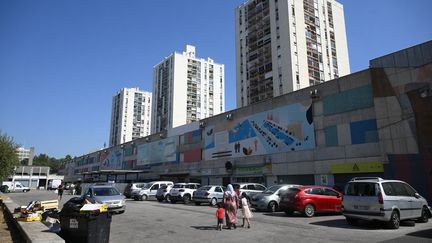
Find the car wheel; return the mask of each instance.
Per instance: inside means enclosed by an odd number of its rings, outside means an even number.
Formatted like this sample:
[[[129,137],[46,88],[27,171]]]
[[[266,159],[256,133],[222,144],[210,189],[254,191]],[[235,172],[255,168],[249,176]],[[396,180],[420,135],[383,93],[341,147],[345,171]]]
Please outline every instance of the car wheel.
[[[212,206],[216,206],[217,202],[217,199],[216,198],[212,198],[210,202],[211,207]]]
[[[425,207],[423,207],[422,211],[421,216],[417,221],[420,223],[427,223],[429,219],[429,213],[427,208]]]
[[[277,207],[278,207],[277,203],[273,201],[272,201],[268,204],[268,208],[270,212],[275,212],[277,211]]]
[[[307,204],[304,209],[304,212],[305,216],[309,217],[313,217],[315,213],[315,209],[313,205],[311,204]]]
[[[170,200],[170,196],[168,193],[165,197],[165,200],[168,202],[172,201]]]
[[[346,217],[346,220],[349,225],[357,225],[358,221],[357,219],[349,217]]]
[[[200,206],[202,204],[199,202],[195,202],[196,207],[197,206]]]
[[[393,211],[391,215],[390,220],[388,223],[388,227],[391,229],[398,229],[400,225],[400,219],[399,215],[397,211]]]
[[[294,212],[293,210],[286,210],[284,211],[287,216],[292,216]]]
[[[184,194],[183,200],[185,204],[188,204],[191,200],[191,199],[190,195],[186,194],[185,196]]]
[[[146,196],[145,194],[141,196],[141,201],[144,201],[148,199],[147,194]]]

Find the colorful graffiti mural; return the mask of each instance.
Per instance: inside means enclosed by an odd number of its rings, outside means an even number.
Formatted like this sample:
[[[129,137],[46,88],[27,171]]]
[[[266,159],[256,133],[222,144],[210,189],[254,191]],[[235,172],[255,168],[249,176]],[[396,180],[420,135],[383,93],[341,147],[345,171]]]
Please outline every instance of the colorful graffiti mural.
[[[120,148],[115,148],[109,151],[103,152],[100,155],[100,169],[120,169],[122,168],[123,154],[123,150]]]
[[[204,156],[206,160],[216,159],[226,157],[240,157],[273,153],[294,151],[298,150],[313,149],[315,146],[315,142],[311,102],[304,104],[298,103],[263,112],[239,119],[231,129],[220,132],[215,132],[215,126],[209,126],[205,128],[203,136],[204,136],[205,151]]]
[[[146,166],[154,164],[158,164],[168,162],[178,162],[178,154],[176,150],[177,146],[177,137],[171,137],[153,142],[141,144],[137,146],[137,166]]]

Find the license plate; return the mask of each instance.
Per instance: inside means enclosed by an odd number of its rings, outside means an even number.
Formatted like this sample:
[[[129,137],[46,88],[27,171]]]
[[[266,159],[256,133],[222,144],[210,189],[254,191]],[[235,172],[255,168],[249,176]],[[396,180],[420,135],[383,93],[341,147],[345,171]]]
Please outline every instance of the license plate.
[[[354,204],[354,208],[360,210],[369,210],[369,206],[355,205]]]
[[[71,218],[69,224],[70,222],[70,228],[76,228],[77,230],[78,226],[78,221],[75,219]]]

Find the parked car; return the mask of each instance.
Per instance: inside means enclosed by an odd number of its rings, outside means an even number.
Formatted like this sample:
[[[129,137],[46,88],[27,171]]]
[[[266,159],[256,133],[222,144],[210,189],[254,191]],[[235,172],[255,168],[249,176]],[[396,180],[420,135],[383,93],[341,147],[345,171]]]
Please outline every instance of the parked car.
[[[157,190],[162,186],[169,185],[173,185],[173,182],[171,181],[154,181],[152,182],[146,183],[143,188],[142,188],[137,192],[133,193],[132,196],[134,199],[135,200],[147,200],[156,196]]]
[[[346,186],[342,206],[343,210],[343,214],[349,224],[355,224],[359,219],[370,220],[376,220],[388,222],[389,228],[395,229],[399,228],[400,220],[410,220],[414,219],[418,222],[427,222],[432,215],[426,200],[419,194],[410,185],[405,182],[397,180],[387,180],[377,177],[358,177],[352,179]]]
[[[232,185],[235,190],[236,192],[237,190],[239,197],[244,191],[246,194],[247,200],[250,202],[253,195],[260,193],[266,190],[267,189],[264,185],[256,183],[233,183]]]
[[[290,188],[295,187],[300,187],[300,185],[293,185],[285,184],[283,185],[275,185],[268,188],[264,191],[260,193],[254,195],[251,199],[251,206],[257,210],[267,210],[273,212],[277,211],[279,209],[280,197],[281,193],[282,193]]]
[[[146,183],[142,182],[135,182],[133,183],[129,183],[126,187],[124,191],[124,196],[127,198],[131,198],[132,196],[132,194],[136,193],[144,187]]]
[[[194,192],[193,193],[193,201],[194,201],[196,205],[200,205],[202,203],[208,203],[212,206],[214,206],[218,203],[223,201],[224,190],[226,192],[226,188],[222,186],[214,185],[208,185],[199,188]]]
[[[126,207],[125,202],[125,198],[113,185],[109,184],[95,184],[89,186],[85,194],[85,197],[90,198],[97,202],[106,204],[109,212],[124,213]]]
[[[318,212],[341,212],[342,195],[343,194],[331,188],[323,186],[302,186],[297,188],[296,187],[290,188],[281,195],[281,199],[279,209],[283,211],[288,215],[292,215],[294,211],[302,212],[305,216],[310,217],[314,216]]]
[[[168,184],[170,185],[164,185],[160,187],[157,191],[156,195],[156,199],[160,202],[164,201],[168,201],[169,193],[173,186],[174,185]]]
[[[171,203],[175,203],[179,201],[183,201],[186,204],[190,202],[192,198],[193,192],[194,192],[200,187],[200,183],[175,183],[169,194],[169,200]]]
[[[16,181],[15,182],[9,181],[4,181],[2,182],[3,190],[6,192],[26,192],[30,191],[30,188],[23,185],[20,182]]]

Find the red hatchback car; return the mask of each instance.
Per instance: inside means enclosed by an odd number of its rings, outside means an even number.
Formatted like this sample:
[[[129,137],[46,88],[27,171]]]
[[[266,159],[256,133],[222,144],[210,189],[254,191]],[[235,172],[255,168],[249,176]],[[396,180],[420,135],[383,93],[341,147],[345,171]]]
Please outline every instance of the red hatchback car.
[[[292,215],[293,212],[296,211],[303,213],[308,217],[312,217],[317,212],[341,212],[342,194],[338,192],[331,188],[322,186],[303,186],[298,188],[291,188],[282,194],[280,203],[279,208],[283,211],[288,215]]]

